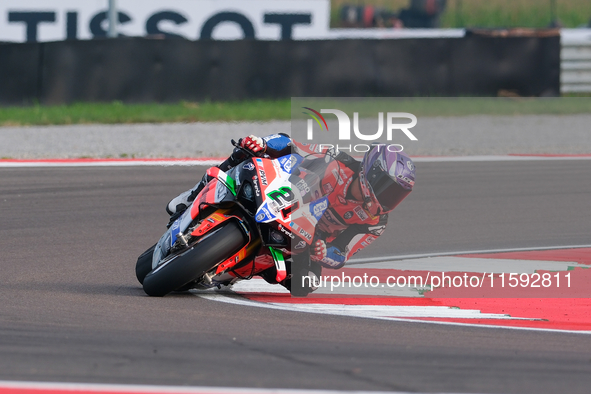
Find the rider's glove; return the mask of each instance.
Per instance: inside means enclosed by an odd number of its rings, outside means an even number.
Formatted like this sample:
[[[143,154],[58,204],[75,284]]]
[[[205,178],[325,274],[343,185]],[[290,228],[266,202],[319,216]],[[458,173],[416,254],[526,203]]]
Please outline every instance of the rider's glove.
[[[266,142],[261,138],[254,135],[250,135],[240,140],[240,145],[241,147],[252,152],[256,156],[262,156],[266,149]]]
[[[313,250],[312,250],[310,254],[310,258],[315,261],[321,261],[326,258],[327,254],[327,249],[326,244],[325,242],[321,240],[317,240],[314,244]]]
[[[344,266],[346,259],[346,253],[341,251],[335,246],[327,246],[325,242],[321,240],[318,240],[314,242],[312,250],[310,252],[310,259],[319,263],[321,266],[332,269],[338,269]]]

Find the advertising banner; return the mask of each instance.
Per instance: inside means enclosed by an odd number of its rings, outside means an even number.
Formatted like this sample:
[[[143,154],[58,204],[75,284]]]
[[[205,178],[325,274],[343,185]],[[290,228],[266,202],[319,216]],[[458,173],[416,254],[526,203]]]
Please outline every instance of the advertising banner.
[[[270,40],[315,38],[327,35],[329,24],[330,0],[118,0],[118,33],[125,36],[148,36],[177,37],[191,40],[208,39],[229,40],[246,38],[251,39]],[[20,42],[57,41],[68,39],[89,39],[105,37],[108,29],[107,10],[108,0],[90,0],[86,1],[68,0],[53,1],[37,0],[5,0],[0,3],[0,41]]]

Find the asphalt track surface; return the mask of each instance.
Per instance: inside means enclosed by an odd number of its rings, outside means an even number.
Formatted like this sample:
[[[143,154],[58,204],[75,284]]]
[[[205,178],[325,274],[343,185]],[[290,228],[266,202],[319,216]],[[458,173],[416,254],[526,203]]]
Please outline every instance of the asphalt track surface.
[[[590,335],[384,321],[254,308],[215,302],[184,293],[155,299],[145,296],[134,275],[135,257],[159,238],[168,219],[163,207],[174,194],[192,186],[203,172],[203,167],[121,167],[113,168],[5,168],[0,170],[1,246],[0,299],[0,380],[48,381],[246,387],[455,392],[588,393],[591,386],[591,339]],[[591,160],[569,161],[419,163],[417,186],[409,198],[393,213],[386,233],[361,257],[501,248],[588,244],[591,237]]]

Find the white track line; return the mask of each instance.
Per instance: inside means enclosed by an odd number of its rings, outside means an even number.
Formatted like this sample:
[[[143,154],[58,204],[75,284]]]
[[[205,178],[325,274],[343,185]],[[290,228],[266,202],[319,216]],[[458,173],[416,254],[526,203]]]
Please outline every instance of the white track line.
[[[569,155],[545,156],[543,155],[537,156],[505,155],[485,155],[481,156],[459,156],[437,157],[412,157],[413,162],[487,162],[510,161],[528,161],[551,160],[591,160],[591,155]]]
[[[141,166],[214,166],[220,164],[223,160],[210,159],[206,160],[160,160],[156,161],[150,160],[135,160],[126,160],[116,161],[112,160],[80,161],[48,161],[41,160],[37,161],[4,161],[0,160],[0,168],[28,168],[51,167],[118,167]]]
[[[415,254],[376,257],[362,258],[356,258],[349,260],[347,266],[365,264],[365,263],[382,262],[387,262],[401,260],[435,257],[448,256],[458,256],[470,254],[479,254],[502,253],[509,252],[532,251],[559,250],[564,249],[568,249],[591,248],[591,245],[566,245],[562,246],[538,247],[516,248],[509,248],[493,249],[477,250],[453,252],[438,252]]]
[[[197,386],[169,386],[147,385],[105,384],[69,383],[41,382],[11,381],[0,381],[0,393],[7,392],[11,389],[30,390],[56,390],[76,392],[88,392],[105,393],[114,392],[137,393],[151,393],[208,394],[308,394],[403,394],[403,392],[355,391],[317,390],[279,389],[251,388],[215,387]]]
[[[389,317],[375,316],[361,316],[357,315],[349,317],[355,317],[378,320],[411,323],[436,324],[441,325],[447,325],[463,327],[470,327],[500,329],[528,331],[548,332],[553,333],[580,334],[591,335],[591,331],[583,331],[537,328],[513,326],[502,326],[483,324],[464,323],[439,321],[425,320],[416,320],[412,318]],[[223,292],[209,293],[205,293],[195,294],[202,298],[215,301],[238,305],[280,310],[294,312],[291,304],[280,304],[278,303],[272,304],[254,301],[246,299],[236,294],[224,294]],[[298,310],[298,312],[322,314],[330,314],[321,310],[310,309],[305,311]],[[341,315],[348,317],[348,315]]]
[[[225,291],[204,292],[194,294],[202,298],[236,305],[260,307],[293,312],[295,311],[308,313],[354,317],[394,321],[408,321],[414,318],[427,318],[432,317],[443,318],[488,319],[527,320],[537,320],[539,319],[514,317],[504,314],[482,313],[478,310],[458,309],[446,306],[385,306],[363,305],[286,303],[267,303],[247,299],[236,293]]]

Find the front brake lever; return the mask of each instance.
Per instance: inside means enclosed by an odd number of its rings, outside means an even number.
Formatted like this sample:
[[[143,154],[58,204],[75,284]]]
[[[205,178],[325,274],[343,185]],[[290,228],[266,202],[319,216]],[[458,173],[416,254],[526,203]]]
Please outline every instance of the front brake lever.
[[[254,153],[249,150],[243,148],[239,143],[232,139],[231,138],[231,142],[233,146],[241,151],[246,153],[249,157],[257,157]]]

